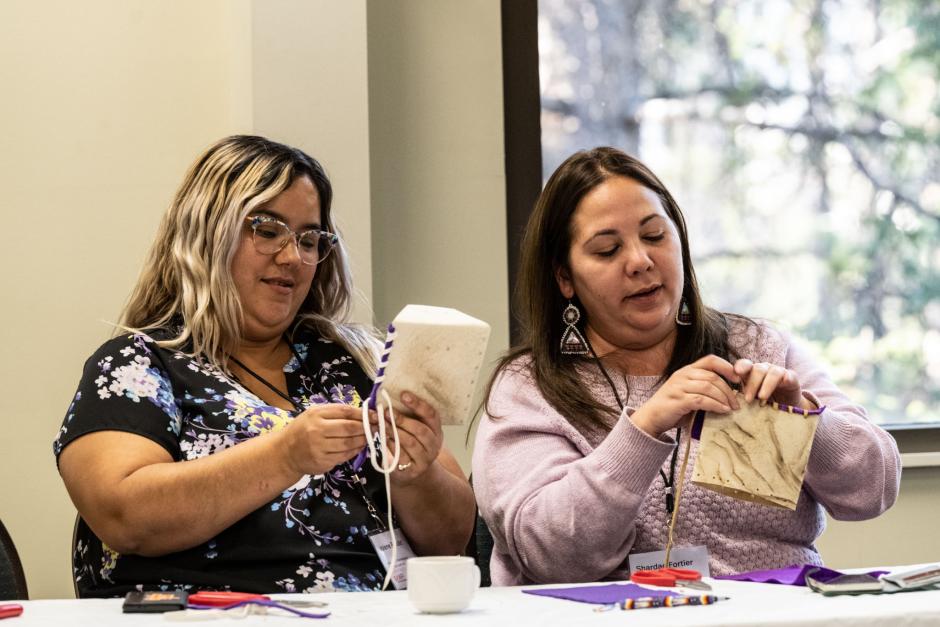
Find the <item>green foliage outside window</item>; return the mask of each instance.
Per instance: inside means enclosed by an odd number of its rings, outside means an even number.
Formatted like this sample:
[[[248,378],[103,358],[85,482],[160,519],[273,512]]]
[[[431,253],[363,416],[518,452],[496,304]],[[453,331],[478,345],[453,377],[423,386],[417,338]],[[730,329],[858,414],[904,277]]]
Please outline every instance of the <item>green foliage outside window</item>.
[[[940,2],[911,0],[540,0],[539,34],[544,168],[547,176],[573,150],[611,144],[640,157],[660,175],[679,200],[689,223],[693,257],[707,303],[720,309],[768,319],[802,337],[829,366],[838,384],[883,424],[940,424]]]

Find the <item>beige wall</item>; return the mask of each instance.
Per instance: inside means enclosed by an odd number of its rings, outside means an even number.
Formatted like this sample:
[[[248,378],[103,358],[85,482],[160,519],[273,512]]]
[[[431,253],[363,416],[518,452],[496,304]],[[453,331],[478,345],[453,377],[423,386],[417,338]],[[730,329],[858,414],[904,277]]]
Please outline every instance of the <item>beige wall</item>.
[[[365,2],[304,1],[188,0],[114,2],[109,0],[12,0],[0,2],[0,177],[5,191],[0,209],[7,238],[0,250],[4,306],[0,315],[3,392],[0,396],[0,516],[19,547],[33,598],[71,596],[69,549],[74,511],[56,471],[50,447],[75,389],[85,359],[106,339],[136,276],[161,214],[191,161],[212,141],[236,132],[261,132],[303,147],[321,160],[337,185],[336,208],[355,262],[354,271],[365,296],[357,306],[358,319],[369,319],[371,280]]]
[[[251,2],[254,131],[305,149],[322,163],[330,177],[334,188],[333,206],[339,229],[350,252],[356,288],[362,293],[355,303],[354,318],[363,321],[371,320],[372,261],[369,174],[369,127],[367,81],[366,4],[363,0],[337,2],[329,0],[265,0]]]
[[[903,474],[901,491],[895,506],[879,518],[860,522],[847,522],[828,520],[827,529],[817,545],[827,565],[835,568],[862,567],[877,565],[912,564],[928,562],[940,562],[940,536],[937,532],[937,522],[940,518],[940,468],[909,468]]]
[[[936,521],[940,520],[940,467],[908,467],[903,470],[900,494],[893,508],[880,517],[873,520],[860,522],[828,521],[827,528],[817,546],[827,563],[835,568],[932,562],[940,562],[940,535],[936,531]],[[894,432],[902,452],[914,454],[940,450],[940,433],[933,431],[912,430]]]
[[[249,72],[232,61],[244,56],[244,4],[226,1],[170,2],[38,1],[0,2],[0,138],[0,175],[3,185],[2,217],[7,237],[1,247],[3,310],[0,314],[2,439],[0,452],[0,514],[21,551],[32,597],[70,596],[69,549],[74,512],[56,472],[50,447],[78,381],[84,360],[106,337],[134,280],[161,213],[191,160],[212,140],[236,130],[250,130]]]
[[[371,145],[373,288],[376,321],[384,326],[407,303],[453,307],[488,322],[492,327],[486,372],[497,355],[508,347],[508,288],[506,255],[500,23],[499,2],[488,1],[369,0],[368,9],[370,136]],[[469,473],[470,453],[466,443],[467,427],[445,427],[446,443]]]
[[[499,4],[493,0],[360,0],[349,2],[291,0],[109,1],[6,0],[0,3],[0,177],[5,191],[0,209],[8,237],[1,248],[3,308],[0,317],[3,392],[0,396],[0,515],[21,550],[33,598],[70,596],[69,543],[74,512],[55,470],[50,448],[86,357],[106,336],[131,286],[158,219],[191,159],[210,142],[229,133],[255,131],[298,144],[322,160],[336,184],[336,208],[352,251],[358,284],[367,298],[374,293],[376,320],[383,324],[406,302],[455,306],[494,324],[490,357],[507,345]],[[908,471],[898,506],[877,522],[833,524],[819,545],[826,559],[837,566],[940,560],[940,541],[930,526],[938,514],[939,469]],[[462,428],[447,434],[466,468]],[[370,317],[367,299],[356,310],[360,320]]]

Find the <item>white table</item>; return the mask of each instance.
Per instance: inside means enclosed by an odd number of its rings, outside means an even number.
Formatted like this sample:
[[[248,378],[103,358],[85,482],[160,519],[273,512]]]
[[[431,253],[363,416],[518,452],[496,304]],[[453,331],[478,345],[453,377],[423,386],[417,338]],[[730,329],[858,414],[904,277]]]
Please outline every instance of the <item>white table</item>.
[[[802,587],[708,580],[713,585],[714,593],[732,598],[710,606],[664,608],[596,613],[591,605],[525,594],[517,587],[479,589],[470,607],[464,613],[448,615],[425,615],[416,613],[408,602],[407,592],[361,593],[331,593],[316,595],[316,599],[328,602],[332,617],[322,621],[271,616],[253,616],[243,619],[216,620],[194,623],[200,625],[226,627],[256,625],[309,625],[371,627],[459,625],[472,625],[528,627],[628,625],[633,626],[740,625],[877,626],[923,625],[940,626],[940,589],[885,595],[825,597]],[[27,627],[54,625],[86,627],[170,626],[188,624],[168,621],[158,614],[121,614],[121,599],[102,600],[51,600],[23,602],[25,612],[20,617],[0,622],[0,627]],[[300,595],[274,595],[279,598],[304,598]]]

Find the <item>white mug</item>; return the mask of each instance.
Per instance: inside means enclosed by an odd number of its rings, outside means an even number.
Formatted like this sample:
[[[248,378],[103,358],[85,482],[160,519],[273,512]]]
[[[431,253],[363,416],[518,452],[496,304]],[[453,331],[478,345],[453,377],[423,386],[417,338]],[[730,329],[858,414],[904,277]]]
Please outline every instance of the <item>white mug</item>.
[[[460,556],[430,556],[426,557],[415,557],[407,559],[408,598],[416,609],[425,613],[445,613],[460,612],[467,607],[480,583],[480,571],[472,558]]]

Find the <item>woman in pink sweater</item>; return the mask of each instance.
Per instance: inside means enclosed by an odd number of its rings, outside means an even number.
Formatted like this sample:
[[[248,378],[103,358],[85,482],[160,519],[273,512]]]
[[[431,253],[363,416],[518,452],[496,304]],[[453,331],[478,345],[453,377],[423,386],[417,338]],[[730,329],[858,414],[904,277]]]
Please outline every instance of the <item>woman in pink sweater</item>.
[[[685,480],[674,542],[676,547],[706,545],[711,575],[822,561],[813,543],[825,526],[824,510],[841,521],[876,517],[893,504],[899,487],[900,461],[892,436],[868,421],[865,410],[843,395],[806,351],[785,334],[765,324],[708,308],[702,303],[691,262],[684,218],[672,195],[646,166],[612,147],[574,153],[549,179],[530,218],[523,246],[519,287],[525,341],[503,359],[492,381],[473,456],[473,481],[480,510],[495,539],[490,572],[496,585],[625,579],[629,576],[628,555],[664,549],[673,502],[677,441],[688,437],[688,418],[697,410],[726,413],[740,406],[734,388],[749,402],[756,398],[811,409],[825,405],[813,442],[801,495],[795,511],[748,503],[699,488]],[[693,440],[689,468],[694,467],[696,447]]]

